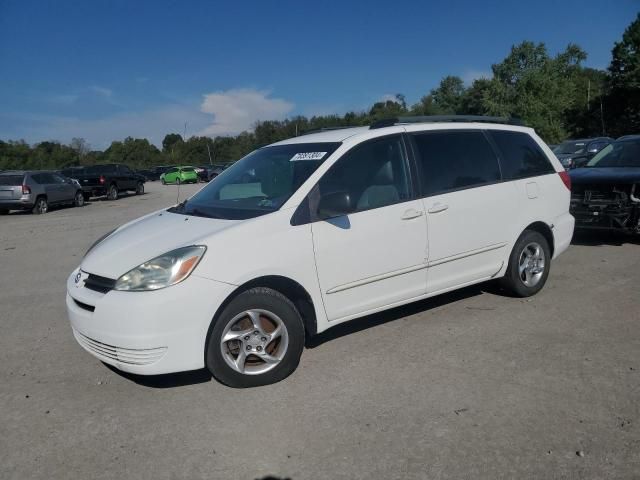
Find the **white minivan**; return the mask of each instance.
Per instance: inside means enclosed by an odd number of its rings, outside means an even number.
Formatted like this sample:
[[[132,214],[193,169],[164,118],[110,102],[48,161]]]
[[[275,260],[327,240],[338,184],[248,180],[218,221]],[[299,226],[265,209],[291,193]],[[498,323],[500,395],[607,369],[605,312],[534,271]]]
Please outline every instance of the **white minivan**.
[[[498,278],[514,296],[529,296],[538,292],[546,282],[552,260],[570,245],[575,219],[569,214],[570,180],[562,165],[532,129],[489,117],[405,117],[364,127],[325,130],[282,141],[256,150],[234,164],[188,200],[123,225],[96,241],[68,280],[66,303],[75,339],[91,354],[123,371],[146,375],[208,368],[216,379],[232,387],[249,387],[278,382],[296,370],[306,339],[342,322],[480,282]]]

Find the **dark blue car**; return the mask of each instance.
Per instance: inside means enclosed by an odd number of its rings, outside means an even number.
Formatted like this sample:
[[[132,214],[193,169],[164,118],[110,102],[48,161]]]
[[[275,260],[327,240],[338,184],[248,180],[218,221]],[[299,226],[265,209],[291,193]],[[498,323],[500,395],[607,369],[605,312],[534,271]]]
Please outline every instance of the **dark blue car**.
[[[576,228],[592,228],[621,230],[640,235],[640,136],[621,139],[607,146],[589,161],[584,168],[579,168],[569,171],[572,183],[571,212],[576,220]]]

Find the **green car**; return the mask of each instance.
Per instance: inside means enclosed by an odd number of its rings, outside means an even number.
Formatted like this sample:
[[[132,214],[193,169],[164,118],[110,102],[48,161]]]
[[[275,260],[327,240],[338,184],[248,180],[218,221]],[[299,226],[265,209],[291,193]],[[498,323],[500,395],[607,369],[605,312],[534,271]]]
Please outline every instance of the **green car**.
[[[189,166],[170,167],[166,172],[160,176],[161,183],[165,185],[169,183],[181,184],[182,183],[198,183],[198,176],[194,168]]]

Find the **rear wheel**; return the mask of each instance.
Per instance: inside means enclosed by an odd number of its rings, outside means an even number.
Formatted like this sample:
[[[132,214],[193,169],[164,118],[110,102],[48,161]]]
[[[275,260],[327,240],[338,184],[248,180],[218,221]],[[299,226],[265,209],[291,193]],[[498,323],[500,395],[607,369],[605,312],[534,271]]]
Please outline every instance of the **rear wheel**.
[[[0,209],[0,215],[6,215],[10,212],[9,211],[8,209]]]
[[[85,198],[85,197],[81,191],[78,191],[75,196],[74,201],[74,206],[76,207],[80,207],[84,206]]]
[[[140,182],[139,181],[136,187],[136,192],[135,190],[136,195],[140,195],[144,194],[144,183]]]
[[[525,230],[518,239],[511,253],[506,273],[502,280],[502,284],[513,296],[524,297],[532,296],[542,289],[549,275],[551,257],[549,244],[544,236],[537,231]]]
[[[110,200],[117,200],[118,196],[118,189],[115,184],[111,184],[109,188],[107,194],[107,199]]]
[[[41,196],[37,198],[34,206],[32,210],[33,215],[34,214],[43,214],[47,213],[48,209],[48,203],[46,198]]]
[[[238,295],[225,308],[213,326],[208,341],[206,353],[206,365],[214,377],[222,383],[235,388],[245,388],[275,383],[287,377],[296,369],[304,346],[304,327],[299,313],[291,301],[277,291],[267,288],[253,288]]]
[[[179,185],[181,184],[181,179],[182,178],[178,177],[176,179],[176,184]]]

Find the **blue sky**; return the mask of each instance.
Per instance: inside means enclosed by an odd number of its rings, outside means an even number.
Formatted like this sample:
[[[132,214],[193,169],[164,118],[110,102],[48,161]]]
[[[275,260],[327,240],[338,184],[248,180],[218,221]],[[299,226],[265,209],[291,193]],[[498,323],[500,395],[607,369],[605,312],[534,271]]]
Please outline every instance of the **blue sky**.
[[[187,122],[187,135],[235,134],[259,120],[367,109],[376,101],[399,92],[412,104],[450,73],[468,81],[490,73],[491,64],[503,60],[512,45],[525,40],[543,41],[554,55],[572,41],[588,52],[586,65],[603,69],[609,64],[612,47],[640,9],[639,0],[527,1],[338,1],[317,2],[293,1],[165,1],[101,0],[65,1],[0,0],[0,139],[24,139],[31,143],[51,139],[67,142],[73,137],[84,137],[98,150],[125,136],[146,137],[158,145],[167,132],[182,133]]]

